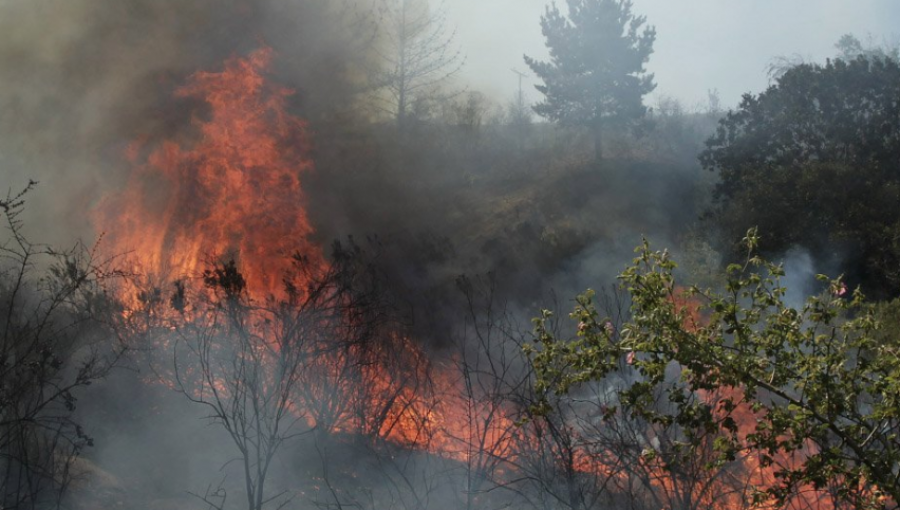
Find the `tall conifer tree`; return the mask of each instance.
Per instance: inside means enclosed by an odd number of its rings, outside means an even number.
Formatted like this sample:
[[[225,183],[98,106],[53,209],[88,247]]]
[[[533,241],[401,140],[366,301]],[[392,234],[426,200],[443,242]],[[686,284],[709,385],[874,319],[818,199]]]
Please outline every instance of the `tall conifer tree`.
[[[647,112],[641,98],[654,89],[653,75],[646,73],[645,66],[653,49],[656,33],[653,26],[641,28],[646,22],[646,16],[635,16],[632,12],[632,2],[628,0],[567,0],[568,15],[564,16],[555,3],[548,6],[540,21],[550,55],[550,61],[544,62],[525,56],[526,62],[544,84],[536,87],[546,98],[533,109],[541,116],[566,125],[582,125],[590,128],[594,135],[597,161],[602,159],[601,131],[604,124],[625,122],[639,118]]]

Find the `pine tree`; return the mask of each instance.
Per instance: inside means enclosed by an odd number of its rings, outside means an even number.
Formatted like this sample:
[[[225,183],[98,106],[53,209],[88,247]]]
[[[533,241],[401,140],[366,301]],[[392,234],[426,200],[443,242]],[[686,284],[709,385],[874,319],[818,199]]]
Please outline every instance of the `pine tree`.
[[[543,84],[536,87],[546,98],[534,108],[536,113],[553,121],[568,125],[581,125],[590,128],[594,135],[597,161],[602,160],[601,130],[604,123],[622,123],[642,117],[647,112],[641,97],[655,89],[653,74],[646,74],[645,65],[649,58],[656,35],[655,28],[651,26],[639,31],[647,17],[631,14],[632,2],[628,0],[567,0],[568,16],[562,15],[555,3],[548,6],[540,21],[550,55],[550,62],[542,62],[526,56],[525,60],[535,74],[543,80]]]

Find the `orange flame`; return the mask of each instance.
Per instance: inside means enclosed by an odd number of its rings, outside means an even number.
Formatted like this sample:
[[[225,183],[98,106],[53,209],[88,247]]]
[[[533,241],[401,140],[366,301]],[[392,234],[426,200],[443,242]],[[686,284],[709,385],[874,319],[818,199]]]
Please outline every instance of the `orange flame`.
[[[230,57],[221,72],[197,72],[175,92],[176,97],[201,99],[209,108],[207,116],[193,116],[194,141],[181,143],[169,140],[152,150],[146,160],[134,169],[125,191],[118,197],[104,201],[95,213],[96,226],[107,232],[107,249],[114,253],[132,253],[137,272],[165,279],[195,276],[209,258],[235,258],[247,279],[248,291],[259,297],[279,293],[281,276],[289,267],[288,255],[296,251],[318,260],[322,255],[307,239],[313,231],[307,218],[300,176],[314,167],[307,155],[309,144],[305,122],[285,112],[286,99],[293,93],[289,89],[267,83],[264,76],[274,55],[270,48],[259,49],[245,58]],[[142,145],[136,142],[126,151],[132,160],[138,160]]]
[[[136,273],[146,278],[151,288],[173,280],[196,277],[213,260],[235,259],[252,298],[283,297],[281,277],[292,268],[289,255],[298,252],[317,265],[325,265],[321,251],[308,240],[313,231],[305,210],[301,176],[314,167],[308,155],[310,145],[305,121],[286,113],[286,101],[293,91],[268,82],[265,77],[273,58],[273,50],[264,47],[243,58],[231,57],[219,72],[196,72],[174,93],[176,97],[200,100],[209,110],[192,118],[192,135],[185,140],[167,140],[149,149],[145,138],[128,145],[124,155],[136,165],[123,192],[106,200],[93,212],[97,228],[106,232],[105,247],[110,254],[127,253]],[[327,345],[317,346],[321,354],[306,368],[312,380],[304,386],[306,408],[298,411],[310,417],[310,423],[338,432],[375,436],[413,447],[434,449],[450,440],[432,441],[442,431],[443,412],[433,401],[434,389],[422,389],[426,376],[417,372],[428,366],[422,349],[401,335],[393,335],[380,350],[336,349]],[[142,305],[140,289],[134,288],[134,295],[121,297],[137,310]],[[187,314],[177,320],[203,320]],[[158,342],[165,348],[168,341],[161,338]]]
[[[137,272],[160,281],[195,277],[210,258],[234,258],[246,279],[248,293],[256,299],[281,295],[281,276],[291,269],[288,255],[298,252],[316,264],[325,264],[321,251],[308,240],[313,231],[305,211],[301,175],[312,170],[306,122],[286,112],[286,101],[293,91],[267,82],[265,76],[273,58],[272,50],[264,47],[243,58],[229,58],[220,72],[197,72],[175,92],[176,97],[199,99],[209,107],[207,113],[193,117],[191,138],[180,142],[169,140],[149,149],[144,139],[129,145],[126,156],[136,164],[124,192],[103,202],[94,212],[95,225],[106,233],[106,249],[111,253],[130,253]],[[383,349],[406,354],[398,358],[377,350],[365,354],[351,350],[336,353],[323,346],[321,359],[314,360],[308,368],[317,383],[306,385],[305,405],[313,423],[340,432],[369,434],[466,462],[478,455],[515,461],[518,426],[495,401],[472,398],[452,366],[428,364],[420,347],[401,335],[394,336]],[[578,472],[618,476],[616,458],[577,452],[573,461]],[[686,328],[694,329],[703,322],[696,301],[679,291],[674,303],[686,316]],[[747,473],[756,473],[752,483],[772,483],[772,473],[761,469],[750,452],[742,459]],[[663,491],[675,490],[662,464],[647,467],[655,473],[653,484]],[[710,507],[747,507],[738,497],[714,500],[703,494],[697,498]],[[748,426],[755,420],[751,412],[740,415]],[[427,376],[419,371],[430,370],[431,386],[423,390]],[[314,406],[342,401],[343,405],[318,409]],[[362,367],[349,378],[345,366]],[[330,392],[344,395],[330,400]]]

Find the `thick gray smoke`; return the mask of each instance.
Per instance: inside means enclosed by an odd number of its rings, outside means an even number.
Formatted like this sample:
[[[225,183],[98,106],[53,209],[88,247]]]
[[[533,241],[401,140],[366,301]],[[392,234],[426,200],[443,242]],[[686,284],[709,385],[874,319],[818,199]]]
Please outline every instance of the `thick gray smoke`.
[[[97,237],[89,215],[101,198],[122,188],[133,167],[124,154],[135,139],[152,146],[168,139],[190,144],[193,118],[206,115],[206,105],[172,96],[193,72],[219,70],[224,59],[268,45],[276,52],[272,80],[297,91],[288,105],[292,113],[309,121],[316,169],[303,182],[320,244],[352,234],[388,281],[414,337],[447,366],[454,366],[446,352],[489,308],[482,300],[467,318],[460,310],[459,275],[491,273],[498,283],[493,328],[508,318],[499,303],[508,301],[522,328],[503,334],[527,336],[528,320],[541,306],[549,288],[566,298],[589,287],[608,287],[645,234],[660,245],[678,241],[678,233],[697,219],[703,188],[694,156],[699,143],[716,119],[708,115],[656,118],[655,136],[636,140],[619,133],[609,139],[610,166],[621,166],[620,172],[601,171],[585,157],[585,144],[575,131],[558,130],[547,124],[515,126],[503,117],[503,109],[453,98],[418,104],[411,133],[401,133],[392,122],[373,121],[371,110],[360,106],[378,32],[378,13],[364,0],[33,0],[0,3],[0,185],[15,192],[32,179],[42,183],[28,198],[26,225],[36,240],[61,245]],[[87,482],[75,491],[84,506],[107,507],[152,499],[154,508],[182,508],[187,490],[200,492],[226,474],[230,485],[241,477],[233,446],[219,425],[202,420],[204,411],[163,388],[138,360],[81,399],[78,415],[97,444],[83,456]],[[307,442],[303,448],[285,450],[272,469],[278,486],[324,493],[297,495],[306,506],[338,507],[339,495],[326,493],[323,483],[326,459],[355,493],[343,493],[343,502],[361,501],[369,487],[355,476],[373,476],[371,484],[408,508],[424,508],[407,497],[460,498],[459,484],[431,490],[447,466],[418,451],[393,451],[394,444],[361,462],[352,447],[336,446],[344,456],[323,454]],[[505,343],[498,349],[512,351],[510,365],[518,371],[523,366],[519,344]],[[416,469],[417,463],[429,464],[430,471]],[[403,457],[407,471],[397,470]]]
[[[352,3],[319,1],[253,2],[238,0],[126,0],[38,0],[0,3],[0,68],[3,74],[0,89],[0,162],[3,192],[20,189],[29,179],[42,181],[38,191],[30,198],[29,223],[39,226],[47,241],[71,242],[74,237],[93,237],[87,213],[99,197],[122,184],[130,169],[123,156],[130,141],[176,139],[189,125],[190,115],[202,114],[202,105],[190,105],[172,98],[172,91],[194,71],[218,69],[225,58],[269,44],[278,54],[279,80],[298,91],[296,110],[308,118],[320,115],[338,103],[348,103],[349,42],[363,31],[353,24]]]

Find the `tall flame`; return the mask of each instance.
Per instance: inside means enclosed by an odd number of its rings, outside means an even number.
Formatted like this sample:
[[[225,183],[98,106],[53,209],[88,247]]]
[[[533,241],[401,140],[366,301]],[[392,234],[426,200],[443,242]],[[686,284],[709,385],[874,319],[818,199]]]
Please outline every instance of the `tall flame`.
[[[293,91],[267,82],[264,76],[271,63],[273,51],[265,47],[244,58],[231,57],[220,72],[197,72],[174,93],[177,97],[203,100],[209,107],[208,115],[195,115],[191,122],[196,138],[191,142],[165,141],[140,162],[141,144],[133,144],[128,153],[136,164],[125,192],[102,203],[96,214],[97,225],[107,233],[107,249],[114,253],[130,253],[140,273],[168,279],[195,275],[211,257],[226,257],[238,260],[252,296],[278,295],[282,274],[289,268],[289,254],[296,252],[318,260],[322,255],[307,239],[313,230],[306,215],[300,175],[312,169],[306,123],[285,112],[286,100]]]
[[[290,255],[298,252],[316,265],[325,265],[322,253],[309,239],[313,231],[306,213],[300,177],[314,167],[308,155],[310,146],[306,123],[286,112],[286,101],[293,91],[265,81],[273,56],[272,49],[262,48],[245,57],[228,59],[220,72],[197,72],[175,92],[176,97],[200,100],[209,108],[203,115],[194,115],[190,140],[169,140],[151,148],[135,142],[127,154],[135,166],[124,192],[104,201],[93,214],[97,227],[106,233],[106,249],[113,254],[127,254],[139,273],[163,282],[195,276],[215,258],[235,259],[246,281],[247,290],[254,299],[281,295],[282,276],[291,269]],[[474,395],[452,366],[428,363],[420,347],[401,335],[392,336],[380,347],[366,351],[319,349],[322,354],[304,367],[312,379],[301,388],[304,410],[314,424],[330,432],[368,434],[472,464],[515,463],[524,445],[539,452],[534,438],[523,438],[523,431],[499,401]],[[577,451],[570,460],[575,471],[628,482],[628,472],[610,452]],[[741,508],[750,506],[743,492],[735,492],[714,479],[706,486],[689,487],[681,493],[709,508]],[[651,488],[676,496],[680,493],[662,461],[639,461],[647,463],[629,470],[650,473]],[[749,483],[765,487],[774,483],[774,472],[756,462],[750,451],[740,458]],[[693,329],[704,322],[696,303],[679,291],[675,305],[685,313],[685,327]],[[829,508],[822,492],[811,491],[798,499],[807,508]],[[749,411],[738,416],[746,429],[755,419]]]

